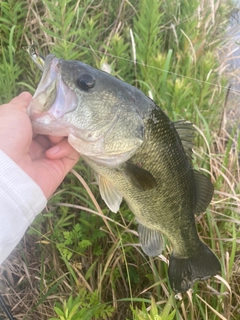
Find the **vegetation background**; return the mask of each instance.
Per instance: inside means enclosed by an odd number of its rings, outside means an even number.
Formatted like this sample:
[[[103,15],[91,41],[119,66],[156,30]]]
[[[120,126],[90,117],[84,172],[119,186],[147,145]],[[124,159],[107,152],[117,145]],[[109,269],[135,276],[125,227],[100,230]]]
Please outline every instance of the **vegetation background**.
[[[207,211],[196,218],[199,235],[216,253],[222,264],[222,275],[194,285],[193,291],[175,297],[170,288],[167,276],[167,266],[171,245],[166,239],[166,248],[162,256],[153,259],[145,256],[139,247],[135,220],[127,205],[123,204],[117,216],[110,212],[101,199],[92,173],[82,160],[67,177],[42,214],[38,216],[19,246],[5,263],[0,268],[0,293],[16,319],[85,319],[211,319],[240,319],[240,250],[239,245],[240,233],[239,164],[238,160],[239,144],[237,124],[227,131],[224,120],[227,91],[226,69],[218,57],[224,50],[224,38],[233,4],[223,0],[111,0],[57,0],[9,0],[0,2],[0,102],[4,103],[23,90],[34,92],[42,74],[31,61],[23,47],[35,43],[43,55],[51,53],[64,59],[77,59],[98,68],[110,70],[113,75],[139,88],[154,99],[172,120],[187,119],[196,125],[199,133],[196,142],[194,165],[209,174],[215,186],[214,198]],[[0,318],[5,319],[1,312]]]

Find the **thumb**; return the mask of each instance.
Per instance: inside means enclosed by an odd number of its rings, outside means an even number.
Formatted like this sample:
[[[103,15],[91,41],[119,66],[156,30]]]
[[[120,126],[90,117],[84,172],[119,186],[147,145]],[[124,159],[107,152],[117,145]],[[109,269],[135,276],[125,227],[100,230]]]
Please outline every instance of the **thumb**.
[[[9,105],[15,108],[22,109],[26,109],[28,106],[31,100],[32,96],[29,92],[22,92],[22,93],[18,95],[19,96],[13,98],[9,103]]]

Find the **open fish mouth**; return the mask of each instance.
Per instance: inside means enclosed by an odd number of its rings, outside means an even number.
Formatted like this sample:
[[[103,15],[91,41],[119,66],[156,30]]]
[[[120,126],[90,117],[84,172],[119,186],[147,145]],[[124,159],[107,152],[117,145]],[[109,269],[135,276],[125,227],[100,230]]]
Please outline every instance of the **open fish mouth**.
[[[61,59],[56,58],[54,55],[48,55],[45,61],[43,74],[40,82],[27,110],[28,114],[30,117],[35,133],[48,134],[56,134],[60,136],[64,135],[65,136],[69,134],[69,130],[61,122],[61,118],[67,113],[76,109],[78,105],[78,101],[75,92],[68,87],[63,81],[61,73]],[[54,129],[50,126],[54,122]]]

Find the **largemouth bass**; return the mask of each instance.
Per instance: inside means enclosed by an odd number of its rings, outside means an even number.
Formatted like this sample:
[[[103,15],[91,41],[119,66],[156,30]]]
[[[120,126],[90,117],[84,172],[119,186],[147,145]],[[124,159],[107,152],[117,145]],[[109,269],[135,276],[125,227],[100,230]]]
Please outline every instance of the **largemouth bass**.
[[[193,169],[191,162],[193,142],[193,127],[191,123],[184,121],[172,122],[160,108],[149,98],[136,88],[104,72],[78,61],[68,61],[57,58],[53,55],[47,55],[45,62],[42,78],[29,106],[28,110],[35,133],[59,136],[67,136],[69,142],[96,173],[101,196],[110,210],[117,213],[123,197],[135,216],[138,223],[139,240],[145,253],[150,256],[158,256],[164,248],[163,234],[170,240],[173,249],[169,262],[169,280],[172,288],[176,293],[186,291],[193,285],[194,281],[206,279],[220,272],[221,268],[219,261],[210,249],[199,239],[196,228],[194,215],[205,211],[212,198],[213,192],[213,185],[206,176]]]

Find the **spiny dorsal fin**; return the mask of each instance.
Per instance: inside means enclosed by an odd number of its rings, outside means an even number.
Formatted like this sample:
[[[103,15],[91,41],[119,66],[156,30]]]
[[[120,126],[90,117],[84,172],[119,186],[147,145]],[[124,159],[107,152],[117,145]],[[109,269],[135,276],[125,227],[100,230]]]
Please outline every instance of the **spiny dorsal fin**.
[[[192,150],[194,146],[194,134],[195,130],[192,123],[188,121],[182,120],[174,122],[174,126],[177,131],[180,138],[182,142],[183,147],[187,157],[191,164],[192,160]]]
[[[114,185],[106,179],[100,175],[97,175],[97,179],[99,186],[99,190],[102,198],[105,202],[108,207],[112,212],[117,213],[117,211],[118,211],[123,198],[121,194]]]
[[[134,187],[141,191],[144,191],[152,189],[157,186],[155,185],[157,184],[156,180],[150,172],[144,169],[137,165],[133,164],[128,161],[127,161],[123,166],[125,174],[130,181]]]
[[[214,189],[213,185],[209,179],[209,178],[204,175],[201,173],[193,169],[195,182],[196,192],[196,197],[195,214],[199,214],[205,211],[211,201],[213,195]]]
[[[164,239],[161,233],[157,230],[153,230],[146,227],[139,223],[138,226],[139,241],[141,245],[144,252],[149,256],[154,257],[152,256],[157,256],[161,254],[164,248]]]

